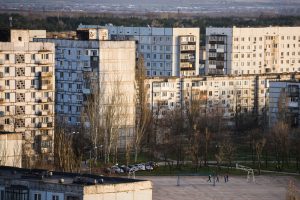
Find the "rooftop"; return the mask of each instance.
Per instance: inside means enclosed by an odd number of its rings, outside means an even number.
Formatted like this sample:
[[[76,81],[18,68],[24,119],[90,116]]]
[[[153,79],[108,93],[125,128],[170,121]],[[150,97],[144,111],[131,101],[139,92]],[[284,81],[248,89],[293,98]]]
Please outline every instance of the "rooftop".
[[[39,169],[30,169],[20,168],[14,167],[0,166],[0,179],[21,180],[26,180],[31,182],[44,183],[70,185],[80,186],[95,185],[99,185],[118,184],[127,183],[140,182],[144,180],[131,179],[114,177],[107,177],[99,175],[86,174],[74,173],[60,172],[50,171]]]

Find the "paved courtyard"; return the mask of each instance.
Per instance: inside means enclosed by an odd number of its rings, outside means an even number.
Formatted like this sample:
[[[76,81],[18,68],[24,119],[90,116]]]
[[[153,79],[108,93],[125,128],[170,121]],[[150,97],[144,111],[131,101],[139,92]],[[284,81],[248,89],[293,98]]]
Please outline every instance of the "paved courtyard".
[[[136,178],[150,180],[153,182],[153,200],[196,200],[194,199],[203,200],[285,200],[287,188],[289,180],[294,180],[298,189],[300,185],[300,181],[292,177],[284,176],[262,176],[256,177],[256,183],[249,183],[246,181],[246,177],[239,176],[233,177],[229,177],[229,182],[225,183],[223,177],[220,177],[220,182],[213,186],[213,184],[207,182],[208,177],[186,176],[180,178],[180,186],[177,186],[177,177],[138,177]]]

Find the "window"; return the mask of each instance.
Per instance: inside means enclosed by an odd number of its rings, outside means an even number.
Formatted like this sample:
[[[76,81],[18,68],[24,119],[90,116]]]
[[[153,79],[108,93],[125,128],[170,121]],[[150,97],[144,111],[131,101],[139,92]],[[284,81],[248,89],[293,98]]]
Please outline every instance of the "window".
[[[18,37],[18,41],[22,41],[22,37]]]
[[[42,72],[49,72],[49,67],[47,66],[43,66],[42,68]]]
[[[10,84],[9,80],[5,80],[5,86],[9,86]]]
[[[5,54],[5,60],[9,60],[9,56],[10,58],[9,54]]]
[[[42,59],[46,60],[49,59],[49,54],[42,54]]]
[[[10,93],[5,93],[5,99],[9,100],[10,98]]]
[[[59,196],[57,195],[53,195],[52,198],[52,200],[59,200]]]
[[[5,124],[10,124],[10,119],[9,118],[5,118]]]
[[[5,67],[5,73],[10,73],[9,67]]]
[[[31,67],[31,73],[35,73],[35,67]]]

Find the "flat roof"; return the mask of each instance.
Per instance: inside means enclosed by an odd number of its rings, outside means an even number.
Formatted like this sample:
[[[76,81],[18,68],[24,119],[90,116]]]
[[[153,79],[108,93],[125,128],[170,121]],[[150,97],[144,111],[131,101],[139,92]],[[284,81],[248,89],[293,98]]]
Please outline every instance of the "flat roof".
[[[96,185],[118,184],[127,183],[140,182],[145,180],[130,179],[126,178],[112,177],[103,176],[99,175],[87,174],[73,173],[63,172],[49,171],[41,169],[31,169],[12,167],[4,166],[0,166],[0,179],[6,179],[26,181],[32,182],[57,184],[81,186]]]

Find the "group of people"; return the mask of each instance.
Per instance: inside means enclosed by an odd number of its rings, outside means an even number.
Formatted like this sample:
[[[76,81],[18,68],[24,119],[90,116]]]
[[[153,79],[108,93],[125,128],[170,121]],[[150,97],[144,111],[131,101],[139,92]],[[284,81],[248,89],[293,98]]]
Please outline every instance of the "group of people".
[[[225,176],[224,174],[224,181],[225,183],[229,181],[229,177],[227,173]],[[212,175],[209,175],[208,178],[207,182],[212,182]],[[215,176],[214,177],[216,182],[219,182],[219,176],[217,175]]]

